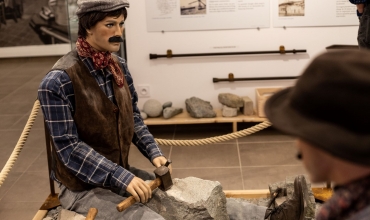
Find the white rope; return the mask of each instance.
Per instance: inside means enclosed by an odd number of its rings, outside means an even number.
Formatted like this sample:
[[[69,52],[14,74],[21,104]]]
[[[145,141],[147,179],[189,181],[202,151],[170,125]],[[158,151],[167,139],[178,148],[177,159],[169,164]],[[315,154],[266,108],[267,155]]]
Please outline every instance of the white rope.
[[[0,176],[0,187],[1,187],[7,176],[17,159],[19,154],[23,148],[24,145],[26,141],[30,131],[37,116],[39,110],[40,104],[38,100],[35,101],[33,108],[26,124],[20,137],[12,153],[7,162],[1,171]]]
[[[265,121],[261,123],[247,129],[225,135],[218,136],[209,138],[194,140],[173,140],[159,139],[155,139],[156,142],[161,145],[174,146],[194,146],[203,145],[221,142],[229,140],[238,138],[249,135],[264,129],[272,125],[269,121]],[[2,170],[0,174],[0,188],[3,183],[14,164],[26,141],[30,131],[37,116],[40,106],[39,100],[36,100],[26,125],[11,155],[6,164]]]

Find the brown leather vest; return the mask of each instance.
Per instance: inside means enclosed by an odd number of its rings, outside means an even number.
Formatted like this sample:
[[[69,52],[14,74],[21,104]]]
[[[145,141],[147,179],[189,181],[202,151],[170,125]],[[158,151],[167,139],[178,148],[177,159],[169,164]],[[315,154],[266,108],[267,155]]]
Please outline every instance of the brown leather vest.
[[[116,104],[110,101],[82,61],[79,59],[76,51],[72,51],[63,57],[54,65],[53,69],[65,70],[72,81],[75,97],[75,110],[73,118],[77,128],[79,139],[86,143],[99,153],[115,163],[127,169],[129,168],[128,159],[129,152],[134,130],[133,112],[130,92],[126,80],[123,87],[119,88],[116,83],[112,81]],[[53,151],[54,164],[53,168],[56,178],[62,182],[67,188],[73,191],[80,191],[89,189],[95,187],[80,180],[68,170]]]

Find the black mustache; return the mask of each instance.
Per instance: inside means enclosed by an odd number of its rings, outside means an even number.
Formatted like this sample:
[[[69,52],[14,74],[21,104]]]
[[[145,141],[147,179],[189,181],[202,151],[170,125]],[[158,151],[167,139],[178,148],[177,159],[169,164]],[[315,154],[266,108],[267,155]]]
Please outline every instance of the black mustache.
[[[119,36],[114,36],[109,38],[109,42],[123,42],[123,39]]]

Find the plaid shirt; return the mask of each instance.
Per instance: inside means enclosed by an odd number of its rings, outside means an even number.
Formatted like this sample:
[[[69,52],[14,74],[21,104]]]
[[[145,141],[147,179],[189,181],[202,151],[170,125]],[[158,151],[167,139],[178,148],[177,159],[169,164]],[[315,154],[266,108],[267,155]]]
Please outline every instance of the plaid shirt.
[[[128,185],[134,177],[132,173],[101,155],[81,140],[79,139],[76,126],[72,116],[75,110],[75,101],[74,92],[71,80],[66,72],[62,70],[52,70],[44,78],[41,83],[38,90],[38,98],[41,104],[42,110],[58,155],[67,168],[76,176],[83,181],[96,186],[117,188],[125,191]],[[134,120],[134,135],[132,141],[145,156],[152,161],[155,158],[163,155],[160,149],[155,142],[146,125],[144,124],[137,106],[138,97],[134,87],[132,78],[125,62],[122,58],[118,57],[127,83],[131,94]],[[102,90],[113,103],[114,97],[112,83],[115,83],[111,72],[106,68],[99,70],[94,70],[91,58],[79,57],[88,68],[91,74],[95,77],[96,81]],[[51,176],[54,180],[58,181],[52,171]]]

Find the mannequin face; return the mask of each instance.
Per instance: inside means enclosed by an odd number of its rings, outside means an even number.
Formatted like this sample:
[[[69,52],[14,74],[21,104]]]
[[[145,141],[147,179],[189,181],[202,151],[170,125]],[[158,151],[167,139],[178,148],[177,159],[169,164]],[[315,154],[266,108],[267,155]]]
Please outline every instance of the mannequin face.
[[[122,37],[122,36],[124,29],[124,17],[125,16],[121,15],[118,17],[107,17],[101,21],[100,21],[93,27],[89,30],[87,30],[87,34],[86,41],[94,48],[99,51],[105,52],[107,51],[112,52],[116,52],[118,51],[120,47],[120,43],[118,42],[109,42],[109,38],[111,37],[118,36]]]

